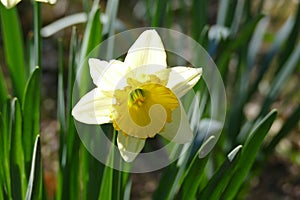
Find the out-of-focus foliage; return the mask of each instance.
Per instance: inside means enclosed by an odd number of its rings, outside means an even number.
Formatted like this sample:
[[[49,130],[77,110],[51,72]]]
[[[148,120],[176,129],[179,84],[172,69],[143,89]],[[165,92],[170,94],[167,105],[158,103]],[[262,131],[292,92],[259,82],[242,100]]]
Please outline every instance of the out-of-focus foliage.
[[[153,199],[232,199],[243,198],[241,190],[247,190],[248,183],[282,139],[298,124],[300,116],[300,102],[293,102],[294,109],[277,133],[272,137],[268,143],[264,143],[264,138],[269,131],[277,115],[277,111],[272,109],[276,101],[281,94],[293,73],[299,73],[300,55],[299,35],[300,19],[300,4],[295,4],[296,8],[277,31],[270,31],[272,16],[261,11],[266,1],[234,0],[223,0],[214,5],[209,0],[177,1],[146,0],[134,2],[133,16],[147,25],[178,29],[189,35],[206,49],[217,64],[225,84],[228,98],[226,123],[215,149],[207,156],[200,159],[197,155],[206,149],[206,143],[195,142],[179,162],[173,163],[164,169],[159,183],[153,195]],[[9,77],[0,74],[0,129],[0,160],[2,164],[0,171],[0,199],[48,199],[43,184],[39,135],[40,129],[40,108],[41,68],[40,63],[42,59],[40,51],[40,24],[41,20],[39,3],[34,2],[34,39],[30,41],[31,51],[26,53],[18,14],[16,8],[8,10],[0,4],[1,26],[5,66],[1,66],[1,71],[6,67]],[[121,20],[116,18],[119,4],[119,0],[108,0],[105,14],[100,9],[96,0],[92,6],[85,2],[86,13],[82,13],[83,18],[77,18],[79,23],[85,23],[84,38],[79,37],[76,28],[72,29],[69,54],[68,74],[64,76],[63,55],[63,46],[59,41],[58,105],[57,109],[60,135],[59,166],[57,178],[55,199],[129,199],[132,185],[130,174],[117,171],[105,166],[89,154],[81,142],[77,134],[71,113],[72,105],[72,90],[78,65],[92,49],[107,37],[112,35],[118,30],[127,28]],[[205,105],[202,115],[203,118],[209,114],[210,103],[204,99],[207,94],[205,86],[200,83],[195,90],[200,90],[189,108],[191,114],[196,102]],[[189,115],[196,134],[201,134],[201,115]],[[52,34],[62,28],[50,25]],[[258,111],[248,107],[253,103],[258,104]],[[73,20],[69,24],[77,24],[76,17],[63,20]],[[11,82],[12,90],[8,90],[6,79]],[[297,86],[291,93],[300,94]]]

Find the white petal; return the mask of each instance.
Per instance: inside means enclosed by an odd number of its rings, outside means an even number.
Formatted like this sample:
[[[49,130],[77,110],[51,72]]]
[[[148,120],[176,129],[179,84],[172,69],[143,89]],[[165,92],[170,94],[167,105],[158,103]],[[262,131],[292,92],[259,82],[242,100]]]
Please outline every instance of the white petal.
[[[21,1],[22,0],[1,0],[1,3],[7,8],[12,8],[13,7]]]
[[[166,59],[166,53],[162,42],[160,37],[156,31],[154,30],[147,30],[142,33],[131,47],[128,52],[124,62],[132,67],[137,67],[150,64],[153,65],[159,65],[165,67],[167,66]]]
[[[142,139],[134,137],[124,134],[120,131],[118,132],[117,143],[118,147],[121,155],[126,162],[132,162],[141,151],[143,148],[145,143],[145,139]]]
[[[127,72],[126,78],[132,78],[140,82],[145,82],[151,80],[151,76],[155,74],[160,71],[162,71],[166,68],[164,66],[156,65],[149,65],[145,66],[146,65],[139,67],[132,70],[128,73]],[[168,79],[168,75],[167,77],[164,73],[164,75],[161,75],[161,77],[159,77],[161,81],[165,81],[167,84]],[[154,83],[153,80],[152,83]]]
[[[178,98],[180,98],[186,94],[190,89],[192,89],[199,80],[201,76],[202,72],[202,68],[179,67],[178,67],[172,67],[174,68],[170,68],[171,72],[170,72],[168,81],[167,86],[169,88],[175,93]]]
[[[119,84],[119,81],[125,77],[127,72],[130,70],[129,66],[122,62],[117,60],[111,60],[108,64],[108,62],[97,59],[91,58],[90,60],[89,58],[90,73],[93,80],[93,83],[99,87],[103,90],[107,91],[112,91],[116,89],[117,84]]]
[[[97,85],[105,70],[108,66],[108,62],[107,61],[103,61],[99,59],[91,58],[88,61],[89,64],[90,74],[93,80],[93,83],[98,86],[99,85]]]
[[[159,134],[169,140],[176,143],[181,144],[187,143],[192,141],[193,137],[193,133],[190,127],[190,125],[187,116],[183,107],[182,106],[181,102],[180,101],[180,106],[178,106],[178,108],[172,112],[172,122],[170,123],[166,123],[164,132],[159,133]]]
[[[112,106],[112,99],[105,96],[99,88],[96,88],[91,91],[82,97],[78,103],[75,106],[72,111],[72,114],[75,119],[83,123],[90,124],[101,124],[108,123],[111,121],[110,117]]]

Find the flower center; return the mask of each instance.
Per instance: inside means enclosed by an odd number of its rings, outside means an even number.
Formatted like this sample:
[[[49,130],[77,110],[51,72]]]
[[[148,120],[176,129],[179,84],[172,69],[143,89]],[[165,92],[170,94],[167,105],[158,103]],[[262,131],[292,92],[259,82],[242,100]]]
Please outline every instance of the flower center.
[[[146,98],[143,89],[138,88],[130,92],[128,100],[128,105],[129,107],[136,106],[141,107],[145,101]]]
[[[177,98],[173,92],[168,88],[163,85],[155,83],[146,83],[133,88],[129,86],[123,90],[115,90],[114,96],[116,99],[116,104],[114,104],[114,114],[112,118],[113,124],[117,130],[121,130],[125,133],[132,136],[140,138],[154,137],[157,133],[161,132],[166,122],[170,123],[172,120],[172,112],[178,107],[179,103]]]

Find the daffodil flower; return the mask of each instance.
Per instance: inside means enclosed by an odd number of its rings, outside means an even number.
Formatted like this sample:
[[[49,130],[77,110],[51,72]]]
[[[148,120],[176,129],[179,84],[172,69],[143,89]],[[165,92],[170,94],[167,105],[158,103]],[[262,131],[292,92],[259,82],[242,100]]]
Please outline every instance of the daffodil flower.
[[[129,162],[133,161],[143,148],[147,138],[153,138],[157,133],[171,141],[181,144],[189,142],[193,139],[193,134],[191,129],[185,112],[179,99],[183,96],[198,82],[202,73],[202,68],[192,68],[179,66],[170,68],[167,68],[166,57],[166,53],[161,39],[155,30],[147,30],[142,33],[131,47],[126,56],[124,62],[117,60],[112,60],[108,62],[92,58],[89,59],[90,73],[94,83],[97,87],[82,97],[72,110],[72,114],[76,120],[88,124],[99,124],[112,123],[114,127],[118,132],[117,143],[121,155],[125,161]]]
[[[13,7],[21,1],[22,0],[1,0],[1,2],[7,9],[8,7],[8,9]],[[37,1],[46,3],[55,4],[56,2],[56,0],[35,0]]]

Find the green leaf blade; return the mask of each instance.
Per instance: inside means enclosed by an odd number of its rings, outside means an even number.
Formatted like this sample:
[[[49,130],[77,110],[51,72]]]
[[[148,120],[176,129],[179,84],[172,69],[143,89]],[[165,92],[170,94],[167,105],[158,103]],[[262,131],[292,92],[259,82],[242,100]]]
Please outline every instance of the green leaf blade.
[[[22,118],[21,107],[19,102],[15,97],[12,101],[11,125],[11,137],[10,160],[10,170],[12,189],[12,197],[15,199],[24,199],[25,195],[25,190],[27,183],[27,181],[24,162],[24,155],[22,141]]]
[[[4,45],[4,52],[6,61],[11,78],[14,91],[15,95],[22,101],[25,83],[26,81],[26,68],[24,56],[24,49],[23,38],[20,23],[17,12],[16,8],[7,9],[0,3],[0,13],[2,36],[3,41]]]
[[[37,136],[34,145],[32,157],[32,161],[31,166],[30,176],[27,189],[26,196],[26,200],[37,199],[41,199],[42,179],[42,172],[41,155],[41,151],[40,138],[38,134]]]
[[[108,165],[105,166],[103,173],[101,182],[99,195],[98,200],[107,199],[112,199],[113,193],[112,195],[113,187],[113,181],[114,169],[109,166],[113,166],[115,152],[114,151],[115,146],[114,146],[117,136],[116,136],[117,134],[115,130],[113,133],[113,139],[114,143],[111,144],[110,150],[107,161]],[[115,182],[114,184],[116,184]]]
[[[221,166],[212,177],[209,181],[205,187],[201,192],[200,197],[197,198],[199,199],[216,200],[221,199],[221,197],[222,193],[226,187],[229,181],[236,169],[237,164],[240,157],[241,149],[241,145],[237,147],[227,156],[227,157],[224,161]],[[234,157],[230,158],[230,154],[233,152],[235,153]]]
[[[247,176],[247,175],[253,164],[260,147],[262,143],[264,138],[268,132],[275,119],[277,115],[277,111],[273,110],[263,119],[260,122],[256,127],[252,129],[250,136],[246,142],[242,151],[241,156],[238,163],[237,162],[238,168],[237,170],[232,177],[231,181],[230,182],[222,195],[223,198],[226,199],[231,200],[229,199],[234,199],[240,187]]]
[[[41,86],[40,82],[41,78],[41,72],[40,68],[37,67],[32,73],[26,85],[24,95],[24,101],[22,105],[23,117],[23,141],[24,153],[26,165],[26,168],[29,172],[29,167],[32,153],[35,139],[37,136],[40,130],[39,131],[40,109],[40,92]]]

